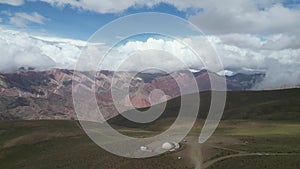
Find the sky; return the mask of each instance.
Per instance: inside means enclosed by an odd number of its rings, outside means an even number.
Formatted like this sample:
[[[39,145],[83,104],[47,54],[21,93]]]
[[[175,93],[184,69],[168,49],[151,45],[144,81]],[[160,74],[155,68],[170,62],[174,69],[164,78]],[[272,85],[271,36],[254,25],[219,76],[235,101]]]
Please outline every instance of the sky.
[[[94,8],[89,6],[85,7],[83,2],[81,6],[73,5],[73,6],[66,2],[60,1],[61,5],[56,1],[40,1],[4,0],[0,6],[0,16],[2,21],[1,24],[13,29],[19,29],[41,35],[46,35],[83,40],[87,40],[93,33],[106,24],[120,17],[135,13],[146,12],[162,12],[167,13],[181,17],[186,18],[187,13],[183,11],[179,11],[176,7],[166,3],[153,4],[153,6],[142,5],[134,5],[132,2],[132,6],[129,4],[122,7],[115,6],[117,2],[110,4],[109,1],[103,1],[103,3],[108,3],[108,5],[102,5],[102,1],[85,1],[87,2],[99,4],[99,8]]]
[[[296,0],[227,0],[223,1],[213,0],[190,0],[186,1],[178,0],[129,0],[125,1],[105,0],[0,0],[0,47],[1,55],[0,72],[11,72],[22,66],[32,66],[38,69],[46,69],[51,67],[68,68],[73,68],[85,44],[95,32],[115,20],[131,14],[146,12],[158,12],[170,14],[186,20],[196,26],[205,33],[205,36],[215,49],[219,56],[225,69],[240,72],[262,71],[267,74],[265,79],[258,88],[273,87],[278,87],[286,85],[300,85],[300,1]],[[175,41],[157,37],[140,37],[119,45],[117,51],[123,55],[130,51],[150,48],[157,50],[168,50],[183,60],[191,67],[196,67],[196,62],[190,55],[190,51]],[[178,38],[195,48],[205,49],[195,45],[202,37],[198,35],[178,36]],[[166,57],[164,61],[168,66],[163,67],[171,71],[184,68],[173,63]],[[160,64],[163,60],[150,59],[150,63],[154,65]],[[122,59],[116,54],[110,58],[112,62]],[[211,54],[205,51],[204,64]],[[133,63],[132,67],[139,64],[149,64],[149,60],[145,63]],[[104,39],[101,43],[99,50],[106,44]],[[125,37],[119,37],[121,41]],[[134,22],[131,29],[134,29]]]

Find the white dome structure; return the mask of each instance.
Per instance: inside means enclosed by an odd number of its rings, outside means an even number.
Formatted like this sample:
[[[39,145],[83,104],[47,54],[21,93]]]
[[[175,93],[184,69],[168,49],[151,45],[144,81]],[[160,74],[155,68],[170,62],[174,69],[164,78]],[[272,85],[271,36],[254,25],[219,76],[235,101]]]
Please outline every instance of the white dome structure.
[[[142,151],[147,151],[148,149],[149,148],[145,146],[141,146],[140,149]]]
[[[162,145],[162,149],[166,150],[170,150],[174,148],[175,147],[174,144],[167,142]]]

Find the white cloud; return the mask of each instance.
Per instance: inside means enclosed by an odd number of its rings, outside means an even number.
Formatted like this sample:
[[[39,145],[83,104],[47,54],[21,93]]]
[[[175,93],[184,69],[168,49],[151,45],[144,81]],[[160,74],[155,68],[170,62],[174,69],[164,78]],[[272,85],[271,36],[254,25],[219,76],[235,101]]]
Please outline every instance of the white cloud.
[[[273,50],[296,49],[300,49],[300,42],[296,35],[291,35],[279,33],[280,34],[274,34],[262,36],[263,35],[247,34],[240,34],[235,33],[231,34],[227,34],[215,36],[218,37],[222,42],[222,43],[235,46],[242,48],[256,49]]]
[[[217,34],[232,33],[241,33],[262,34],[283,33],[298,32],[298,27],[300,27],[300,10],[288,8],[279,3],[275,4],[257,5],[257,1],[248,0],[244,1],[236,2],[236,0],[231,0],[225,3],[213,3],[204,5],[204,10],[195,15],[190,16],[189,20],[193,23],[200,27],[204,32],[209,33]]]
[[[41,0],[48,3],[54,6],[60,7],[64,7],[67,5],[74,7],[79,9],[92,11],[102,13],[116,13],[121,12],[134,5],[138,2],[143,3],[147,2],[143,0],[142,1],[132,0],[125,1],[105,0],[101,1],[101,2],[97,0],[82,0],[78,1],[68,0]]]
[[[249,34],[239,34],[233,33],[235,34],[230,34],[220,35],[218,36],[222,42],[222,43],[235,46],[242,48],[246,48],[257,49],[262,47],[266,42],[261,39],[260,37]]]
[[[1,30],[0,35],[1,33],[0,43],[2,56],[1,54],[0,72],[8,72],[17,70],[19,67],[24,66],[30,66],[35,67],[38,69],[42,69],[50,67],[55,66],[55,62],[45,55],[41,54],[41,50],[36,46],[34,42],[30,41],[26,35],[21,33],[15,34],[11,32],[8,32],[4,30]]]
[[[103,0],[100,2],[97,0],[81,0],[77,1],[69,0],[42,0],[40,1],[46,2],[54,6],[60,7],[64,7],[68,5],[79,9],[92,11],[100,13],[117,13],[122,12],[130,7],[135,7],[146,6],[151,8],[152,7],[161,3],[166,3],[172,5],[181,11],[188,11],[192,10],[197,11],[197,9],[200,9],[208,7],[212,5],[217,5],[215,4],[223,5],[225,3],[219,3],[219,1],[203,0],[202,1],[196,0],[183,1],[181,0],[128,0],[124,1],[110,0]],[[258,0],[248,0],[243,3],[246,5],[250,4],[249,2],[253,1],[252,5],[255,4],[261,4],[262,6],[266,5],[271,4],[270,0],[262,2]],[[233,6],[237,4],[244,4],[242,3],[236,0],[230,0],[229,2],[225,4]],[[275,1],[277,0],[272,0]]]
[[[298,64],[300,66],[300,48],[283,48],[285,49],[277,48],[269,48],[265,46],[270,45],[274,42],[267,40],[267,38],[258,39],[256,35],[247,35],[241,34],[243,35],[236,35],[231,39],[236,41],[230,41],[229,38],[223,38],[227,36],[217,36],[213,35],[207,37],[210,41],[215,47],[222,62],[225,68],[233,68],[242,70],[243,69],[259,70],[268,69],[271,65],[269,64],[269,60],[273,60],[277,61],[279,65],[285,66]],[[197,40],[197,37],[191,37],[191,42]],[[241,38],[244,38],[244,43],[238,43]],[[286,42],[278,43],[279,47]]]
[[[253,34],[267,37],[269,42],[263,48],[275,49],[296,48],[300,47],[300,30],[298,29],[300,26],[300,8],[293,8],[283,5],[283,0],[242,0],[226,0],[226,3],[215,0],[191,0],[187,1],[177,0],[129,0],[125,1],[105,0],[101,1],[101,3],[97,0],[81,0],[77,1],[69,0],[41,0],[55,6],[61,7],[70,6],[83,10],[87,10],[102,13],[116,13],[121,12],[131,7],[138,7],[143,6],[152,7],[160,3],[167,3],[173,5],[179,10],[187,12],[187,15],[191,14],[187,19],[196,25],[206,33],[213,35],[230,34],[245,34],[244,37],[251,41],[247,42],[242,42],[243,38],[234,40],[242,43],[241,45],[252,45],[249,43],[258,43],[253,41],[260,41],[259,36],[255,39],[249,39],[249,37],[254,38],[253,36],[248,36]],[[273,35],[279,36],[281,34],[278,40],[271,41]],[[190,10],[199,12],[193,13],[189,12]],[[253,46],[257,48],[261,46]],[[279,46],[278,41],[281,41]],[[241,36],[236,38],[242,38]]]
[[[157,39],[149,38],[146,42],[138,41],[129,42],[121,46],[116,49],[115,53],[112,54],[111,58],[115,58],[119,56],[123,57],[116,60],[111,61],[110,63],[106,63],[106,65],[118,65],[124,62],[126,63],[125,67],[130,70],[141,71],[147,68],[153,67],[154,68],[160,68],[165,71],[169,72],[174,71],[191,67],[203,67],[203,64],[201,64],[201,60],[195,55],[194,55],[192,51],[182,44],[177,41],[173,40],[169,40]]]
[[[266,71],[266,76],[263,81],[255,86],[256,89],[268,89],[286,87],[291,87],[296,86],[300,84],[300,71],[299,66],[300,68],[300,63],[295,63],[283,64],[274,59],[268,59],[266,62],[268,68]],[[299,53],[300,51],[298,51],[298,55]]]
[[[36,12],[32,12],[34,13],[16,13],[12,16],[9,19],[10,24],[12,24],[21,27],[25,27],[29,24],[31,23],[44,24],[44,23],[46,19],[45,17]]]
[[[194,8],[199,8],[201,7],[201,3],[197,0],[181,1],[183,0],[128,0],[124,1],[112,0],[100,0],[102,1],[94,0],[77,0],[79,1],[71,0],[39,0],[48,3],[53,6],[54,6],[62,8],[66,6],[70,6],[78,9],[91,11],[101,13],[117,13],[122,12],[130,7],[136,7],[143,6],[152,7],[158,4],[163,2],[166,3],[173,5],[180,10],[184,10]],[[12,0],[11,4],[16,3],[14,4],[19,4],[21,5],[22,0]],[[3,3],[5,3],[4,0]]]
[[[226,68],[230,68],[234,70],[240,70],[244,73],[244,70],[259,70],[264,72],[266,76],[262,82],[254,88],[260,89],[275,88],[286,86],[294,86],[300,84],[300,73],[299,69],[300,65],[300,48],[281,48],[287,44],[285,40],[275,42],[273,36],[260,39],[253,35],[233,35],[235,38],[230,37],[231,35],[227,36],[221,36],[218,42],[215,44],[223,63]],[[282,35],[273,35],[280,39]],[[244,37],[244,43],[242,42],[241,37]]]
[[[57,67],[73,69],[74,65],[82,47],[85,42],[77,40],[55,38],[41,37],[35,37],[30,35],[26,33],[4,29],[0,29],[0,50],[2,54],[1,57],[0,72],[7,72],[14,71],[23,66],[29,66],[34,67],[39,70],[50,69],[48,68]]]
[[[14,6],[19,6],[24,4],[24,0],[0,0],[0,4],[3,3],[1,4],[6,4]]]
[[[291,48],[294,49],[299,49],[300,47],[300,42],[299,38],[300,36],[298,35],[279,34],[273,34],[273,35],[266,37],[266,42],[268,42],[264,44],[263,48],[273,50],[278,50]]]
[[[61,38],[54,37],[38,36],[34,36],[35,38],[46,42],[53,43],[65,43],[70,44],[76,46],[84,46],[88,43],[86,41],[78,40],[71,39]]]
[[[300,85],[300,73],[299,69],[300,65],[300,48],[287,48],[282,49],[277,47],[271,48],[267,47],[269,44],[272,45],[273,41],[266,38],[261,39],[254,35],[232,35],[240,38],[231,39],[229,34],[228,36],[209,36],[207,37],[215,47],[225,69],[230,69],[239,72],[245,72],[245,70],[258,71],[263,71],[267,74],[265,80],[256,87],[258,88],[279,87],[285,85]],[[127,54],[137,50],[146,50],[151,49],[164,50],[175,56],[175,57],[168,57],[162,53],[160,54],[150,53],[148,57],[144,59],[132,59],[130,63],[131,69],[143,69],[143,66],[155,65],[170,71],[181,69],[186,67],[178,63],[175,58],[177,57],[189,66],[196,67],[200,65],[199,59],[191,57],[192,55],[190,51],[175,41],[165,41],[161,39],[156,40],[154,39],[149,39],[145,42],[138,41],[134,42],[130,42],[119,48],[119,55],[124,56]],[[196,46],[192,46],[202,57],[203,62],[207,65],[215,63],[210,60],[213,53],[207,50],[207,46],[202,47]],[[183,40],[190,45],[199,43],[199,37],[192,37]],[[112,65],[122,60],[122,58],[116,58],[116,60],[110,60],[111,63],[106,63]],[[245,38],[245,42],[243,45],[238,43],[243,37]],[[280,47],[287,42],[282,41],[277,43]],[[211,66],[208,68],[210,71]]]

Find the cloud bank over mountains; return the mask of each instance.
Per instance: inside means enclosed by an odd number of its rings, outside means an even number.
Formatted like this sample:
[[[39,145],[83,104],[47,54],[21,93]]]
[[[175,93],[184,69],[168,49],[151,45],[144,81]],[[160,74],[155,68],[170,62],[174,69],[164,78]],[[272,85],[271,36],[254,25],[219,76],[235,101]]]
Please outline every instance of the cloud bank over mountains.
[[[294,48],[287,48],[277,47],[286,45],[286,40],[280,41],[279,38],[286,38],[281,35],[273,35],[265,37],[263,40],[256,36],[248,34],[229,34],[221,36],[215,36],[213,35],[207,36],[208,39],[215,48],[222,62],[225,69],[240,72],[262,71],[266,73],[266,80],[261,83],[257,88],[277,87],[285,85],[298,85],[300,78],[300,73],[299,69],[300,63],[300,49]],[[0,43],[2,55],[1,59],[0,68],[0,72],[8,72],[15,71],[22,66],[29,66],[41,70],[55,68],[74,69],[75,65],[83,47],[86,45],[86,41],[48,37],[33,36],[26,33],[4,29],[0,29]],[[190,51],[176,41],[160,39],[150,38],[145,41],[131,41],[118,47],[109,61],[104,64],[102,68],[112,70],[118,69],[114,65],[121,64],[131,52],[139,50],[141,51],[151,49],[162,50],[171,53],[175,58],[160,56],[160,59],[155,59],[148,56],[144,59],[139,59],[132,60],[130,70],[142,71],[143,65],[157,65],[166,70],[172,71],[187,68],[178,64],[178,58],[180,59],[190,67],[203,67],[203,65],[194,65],[200,63],[197,57],[192,59]],[[187,37],[186,41],[190,41],[191,45],[200,37]],[[106,44],[101,44],[91,55],[95,55],[101,53],[101,46]],[[209,53],[203,51],[206,56],[202,58],[204,62],[209,58]],[[276,45],[274,45],[275,41],[277,38]]]

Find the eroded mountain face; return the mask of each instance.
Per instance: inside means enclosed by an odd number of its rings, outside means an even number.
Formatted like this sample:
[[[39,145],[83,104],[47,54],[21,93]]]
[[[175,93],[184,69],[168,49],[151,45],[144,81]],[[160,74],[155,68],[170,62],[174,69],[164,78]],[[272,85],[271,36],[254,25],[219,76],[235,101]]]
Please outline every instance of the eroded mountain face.
[[[170,74],[158,73],[148,73],[122,72],[103,71],[97,72],[75,72],[71,70],[57,69],[47,71],[37,72],[32,70],[26,71],[20,71],[16,73],[4,74],[0,74],[0,119],[76,119],[76,114],[73,107],[72,92],[72,82],[76,91],[79,84],[94,92],[101,111],[104,115],[105,119],[109,119],[119,114],[114,105],[111,93],[112,85],[115,92],[129,89],[129,93],[121,98],[120,104],[126,109],[130,109],[130,103],[137,108],[148,107],[154,104],[157,104],[181,95],[177,82],[185,83],[194,76],[198,85],[199,91],[205,91],[211,89],[209,77],[206,69],[192,74],[186,70],[174,72]],[[237,74],[226,78],[228,90],[244,90],[251,89],[255,84],[263,79],[264,75],[260,74],[247,75],[245,74]],[[221,77],[211,72],[210,75],[217,79]],[[167,97],[163,97],[163,93],[154,89],[161,89]],[[135,73],[136,74],[132,80],[128,83],[128,78],[132,77]],[[194,91],[186,91],[184,94],[196,92]]]

